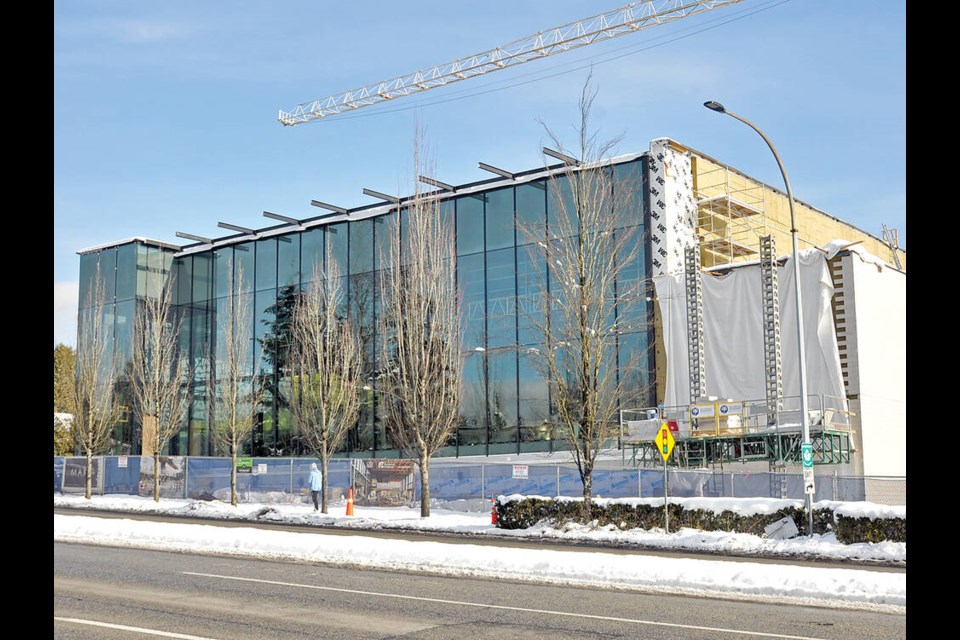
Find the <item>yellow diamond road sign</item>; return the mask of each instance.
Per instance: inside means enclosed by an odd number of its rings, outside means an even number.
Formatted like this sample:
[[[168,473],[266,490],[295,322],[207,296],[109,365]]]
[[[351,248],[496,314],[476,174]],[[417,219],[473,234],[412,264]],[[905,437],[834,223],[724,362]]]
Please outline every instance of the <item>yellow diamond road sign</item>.
[[[666,463],[675,445],[675,440],[666,422],[662,422],[662,423],[655,440],[657,448]]]

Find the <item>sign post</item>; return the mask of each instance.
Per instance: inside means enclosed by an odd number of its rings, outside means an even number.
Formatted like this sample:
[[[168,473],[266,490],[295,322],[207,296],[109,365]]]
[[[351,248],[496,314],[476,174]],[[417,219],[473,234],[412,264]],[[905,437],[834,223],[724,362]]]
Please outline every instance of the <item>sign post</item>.
[[[665,531],[669,534],[668,488],[667,461],[672,452],[675,444],[675,440],[669,427],[667,422],[663,421],[656,437],[655,442],[664,462],[664,501]]]
[[[805,442],[801,444],[801,454],[803,469],[804,489],[805,495],[813,495],[815,492],[815,488],[813,466],[813,448],[812,443]],[[813,533],[811,529],[811,535]]]

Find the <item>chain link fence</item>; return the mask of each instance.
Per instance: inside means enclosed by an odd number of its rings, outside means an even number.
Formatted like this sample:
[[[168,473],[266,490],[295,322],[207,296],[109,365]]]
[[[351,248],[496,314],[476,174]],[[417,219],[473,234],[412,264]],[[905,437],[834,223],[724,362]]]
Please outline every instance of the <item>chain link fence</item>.
[[[436,459],[430,465],[430,498],[437,504],[464,501],[468,509],[485,510],[496,495],[582,496],[582,482],[573,464],[530,464],[484,463]],[[356,504],[385,506],[412,505],[420,501],[420,481],[417,467],[411,461],[391,459],[333,459],[328,466],[328,499],[334,503],[346,497],[349,488],[354,488]],[[803,475],[797,473],[670,470],[666,474],[667,494],[676,497],[756,497],[804,500]],[[313,458],[271,458],[241,458],[237,476],[238,499],[246,503],[306,503],[310,501],[307,479]],[[230,500],[230,459],[175,456],[160,457],[160,493],[161,497],[208,500]],[[815,473],[815,501],[870,502],[889,505],[906,505],[906,477],[842,476],[835,473]],[[154,458],[136,456],[95,456],[92,493],[154,496]],[[599,498],[664,497],[664,471],[653,469],[602,469],[593,472],[593,496]],[[86,463],[85,457],[54,457],[54,493],[85,493]]]

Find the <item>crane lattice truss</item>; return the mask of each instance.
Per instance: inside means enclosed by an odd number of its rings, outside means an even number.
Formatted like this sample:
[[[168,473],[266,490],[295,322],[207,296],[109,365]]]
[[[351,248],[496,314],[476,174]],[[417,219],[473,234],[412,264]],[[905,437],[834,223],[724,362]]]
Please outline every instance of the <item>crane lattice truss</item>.
[[[636,3],[538,33],[485,52],[461,58],[448,63],[298,105],[291,110],[279,112],[279,121],[285,125],[295,125],[386,101],[520,64],[641,30],[655,25],[667,23],[724,6],[738,3],[744,0],[661,0]]]

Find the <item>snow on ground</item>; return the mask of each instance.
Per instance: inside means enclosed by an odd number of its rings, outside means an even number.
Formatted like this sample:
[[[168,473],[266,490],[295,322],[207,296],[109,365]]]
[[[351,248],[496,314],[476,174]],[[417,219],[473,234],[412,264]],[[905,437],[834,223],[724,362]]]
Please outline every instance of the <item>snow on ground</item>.
[[[339,528],[416,530],[489,536],[576,541],[741,555],[803,557],[906,565],[906,543],[841,544],[830,534],[775,540],[752,535],[684,529],[668,534],[661,530],[644,531],[569,524],[558,528],[542,525],[523,530],[503,530],[493,526],[487,505],[477,501],[432,506],[430,518],[420,518],[419,507],[354,507],[354,516],[346,516],[344,502],[331,504],[327,515],[314,511],[312,505],[244,502],[233,508],[228,502],[162,498],[159,503],[150,498],[122,495],[94,496],[90,501],[78,495],[54,495],[54,507],[76,508],[78,515],[54,515],[54,541],[275,559],[385,569],[424,571],[443,575],[486,577],[644,591],[680,593],[699,596],[792,602],[808,605],[906,612],[906,571],[878,572],[865,569],[790,565],[781,563],[677,558],[543,549],[491,547],[480,545],[381,539],[323,534],[323,530],[296,532],[192,523],[163,523],[97,518],[92,510],[162,514],[198,518],[334,526]],[[833,502],[831,507],[856,516],[905,515],[905,507]],[[778,509],[782,500],[752,499],[711,499],[713,508],[737,510]]]

